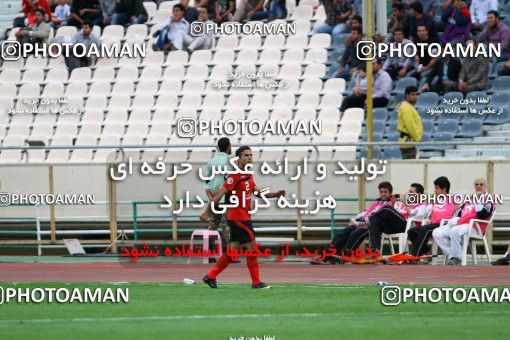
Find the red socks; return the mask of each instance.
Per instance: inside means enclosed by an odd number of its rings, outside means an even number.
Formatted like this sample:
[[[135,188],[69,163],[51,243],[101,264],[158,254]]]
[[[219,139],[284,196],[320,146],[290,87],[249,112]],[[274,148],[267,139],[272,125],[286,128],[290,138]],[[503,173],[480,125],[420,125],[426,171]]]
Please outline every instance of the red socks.
[[[210,279],[214,279],[232,262],[229,256],[225,252],[218,260],[218,261],[215,265],[210,271],[207,275]],[[259,278],[259,268],[258,261],[256,256],[247,256],[246,259],[247,266],[252,280],[252,284],[257,284],[261,282]]]
[[[218,275],[232,262],[226,253],[224,253],[218,260],[214,267],[211,270],[207,275],[210,279],[216,279],[217,275]]]
[[[252,280],[252,284],[255,285],[261,282],[259,278],[259,268],[258,261],[256,256],[249,256],[245,259],[247,259],[247,266]]]

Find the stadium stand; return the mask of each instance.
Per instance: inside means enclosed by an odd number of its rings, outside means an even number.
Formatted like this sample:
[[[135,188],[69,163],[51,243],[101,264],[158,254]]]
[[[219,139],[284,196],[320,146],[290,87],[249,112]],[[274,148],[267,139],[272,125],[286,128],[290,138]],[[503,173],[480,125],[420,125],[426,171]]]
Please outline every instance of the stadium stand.
[[[94,27],[94,31],[106,44],[128,44],[142,40],[147,48],[147,56],[141,60],[136,58],[100,58],[93,66],[77,68],[68,73],[61,58],[44,59],[31,57],[14,61],[3,61],[0,70],[0,108],[2,112],[0,131],[3,146],[23,144],[26,139],[43,136],[48,145],[84,144],[104,145],[108,142],[127,145],[136,141],[150,144],[152,134],[167,133],[175,134],[175,124],[179,117],[191,116],[206,119],[303,119],[318,118],[328,122],[336,120],[336,124],[322,124],[331,135],[324,139],[330,141],[350,140],[353,135],[344,138],[343,132],[359,136],[353,140],[366,140],[366,115],[361,109],[353,120],[351,113],[337,112],[344,96],[352,93],[353,82],[331,77],[344,50],[348,32],[331,37],[328,33],[312,34],[314,27],[325,20],[324,7],[317,1],[302,1],[297,7],[292,0],[287,3],[289,14],[287,20],[275,20],[271,24],[295,22],[297,35],[224,35],[216,37],[212,50],[197,50],[190,55],[182,51],[172,51],[166,55],[149,47],[156,41],[152,34],[162,27],[176,1],[163,1],[159,6],[148,0],[144,5],[149,15],[148,23],[128,26],[110,25],[104,28]],[[453,112],[445,119],[425,114],[426,108],[445,107],[443,99],[463,99],[461,92],[452,92],[441,95],[433,92],[421,93],[417,105],[424,122],[424,132],[434,140],[489,140],[503,135],[507,131],[504,127],[510,120],[507,106],[510,101],[508,92],[509,76],[498,76],[492,72],[489,90],[469,93],[466,99],[490,96],[490,106],[505,107],[504,111],[477,117],[469,111],[465,113]],[[403,91],[409,85],[419,86],[414,77],[404,77],[394,82],[392,98],[387,108],[374,109],[374,141],[394,141],[397,116],[395,107],[403,98]],[[231,71],[249,73],[256,71],[274,73],[277,80],[288,84],[288,88],[263,91],[256,89],[215,88],[215,82],[224,80]],[[25,152],[5,150],[0,157],[1,162],[47,162],[84,160],[98,162],[104,161],[104,151],[93,150],[91,155],[85,152],[69,152],[69,160],[60,149],[40,153],[35,157],[26,157]],[[69,114],[55,116],[7,114],[8,110],[31,107],[26,99],[67,96],[69,102],[45,106],[40,103],[33,108],[72,109],[79,112],[76,118],[68,118]],[[11,28],[13,18],[20,9],[20,1],[6,1],[1,3],[0,30],[9,29],[5,35],[12,41],[18,28]],[[431,147],[423,150],[440,150],[431,154],[421,153],[421,157],[438,156],[457,157],[473,155],[460,147]],[[74,26],[61,26],[50,36],[70,38],[78,31]],[[204,160],[210,158],[210,152],[204,149],[202,153],[193,153],[193,160]],[[399,158],[398,153],[383,148],[381,155]],[[508,4],[501,0],[502,16],[507,15]],[[171,130],[158,125],[170,118]],[[190,150],[197,140],[193,139],[189,142]],[[263,157],[275,154],[268,151]],[[484,103],[476,108],[487,108]],[[93,123],[101,125],[95,128],[91,127]],[[259,21],[248,25],[260,25]],[[312,143],[321,138],[312,138]],[[150,112],[142,112],[149,107]],[[119,138],[109,137],[114,134]]]

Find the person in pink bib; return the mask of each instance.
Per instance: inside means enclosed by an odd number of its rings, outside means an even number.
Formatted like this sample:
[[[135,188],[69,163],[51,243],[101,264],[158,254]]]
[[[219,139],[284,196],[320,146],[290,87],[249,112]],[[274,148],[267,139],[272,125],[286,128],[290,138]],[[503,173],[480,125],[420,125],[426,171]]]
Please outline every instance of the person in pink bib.
[[[415,216],[412,211],[422,204],[420,203],[411,205],[407,205],[404,199],[401,195],[397,194],[391,196],[391,200],[392,204],[383,207],[369,217],[369,230],[370,248],[373,250],[381,250],[381,237],[382,233],[389,234],[396,234],[405,232],[407,224],[407,219],[411,216]],[[412,183],[408,191],[408,194],[424,194],[424,189],[422,185],[418,183]],[[399,197],[402,201],[396,201]]]
[[[481,199],[481,204],[475,204],[466,202],[455,212],[454,217],[449,220],[448,223],[438,228],[433,231],[433,237],[448,259],[447,265],[460,265],[462,262],[462,244],[464,235],[468,233],[470,220],[474,219],[489,220],[494,212],[496,206],[489,200],[485,201]],[[481,178],[477,178],[474,183],[475,189],[475,196],[480,197],[488,195],[486,190],[487,184],[485,179]],[[481,223],[480,226],[484,235],[487,225],[485,223]]]
[[[440,226],[441,219],[448,219],[452,217],[456,208],[454,203],[449,200],[444,200],[444,202],[433,204],[429,204],[427,207],[426,219],[429,220],[429,224],[413,227],[408,230],[408,238],[412,243],[413,245],[411,254],[415,256],[420,256],[426,254],[430,251],[430,247],[427,244],[432,235],[433,230]],[[434,181],[434,186],[435,188],[434,193],[437,198],[440,195],[446,196],[449,192],[451,186],[447,177],[441,176]]]

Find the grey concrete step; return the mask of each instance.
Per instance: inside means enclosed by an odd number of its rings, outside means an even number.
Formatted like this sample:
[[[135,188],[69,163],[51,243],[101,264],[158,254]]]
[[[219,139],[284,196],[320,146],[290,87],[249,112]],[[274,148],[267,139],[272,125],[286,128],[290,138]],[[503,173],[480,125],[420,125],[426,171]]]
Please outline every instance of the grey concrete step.
[[[508,124],[492,125],[488,125],[484,126],[484,128],[486,131],[501,130],[510,130],[510,124],[506,123]]]
[[[493,137],[510,137],[510,130],[497,130],[493,131],[487,131],[488,136]]]

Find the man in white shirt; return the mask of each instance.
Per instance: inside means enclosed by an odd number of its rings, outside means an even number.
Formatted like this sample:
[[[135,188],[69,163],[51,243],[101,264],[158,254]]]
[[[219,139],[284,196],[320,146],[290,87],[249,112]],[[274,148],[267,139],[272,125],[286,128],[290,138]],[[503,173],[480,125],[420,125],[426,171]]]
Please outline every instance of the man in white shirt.
[[[191,53],[196,50],[205,49],[209,49],[212,47],[214,40],[214,32],[208,28],[215,24],[209,19],[209,13],[206,7],[198,7],[199,17],[197,22],[192,23],[191,30],[195,31],[190,33],[183,31],[178,31],[173,44],[175,48],[180,50],[187,49]]]
[[[177,36],[179,31],[183,31],[185,33],[189,33],[189,24],[184,18],[185,8],[182,4],[178,3],[173,6],[172,12],[172,16],[164,25],[162,30],[154,34],[154,36],[159,36],[156,44],[156,48],[163,51],[167,52],[176,47],[174,42]]]
[[[481,31],[487,22],[487,13],[492,10],[493,12],[498,10],[498,0],[472,0],[470,7],[471,19],[473,25],[472,27],[472,31]]]

